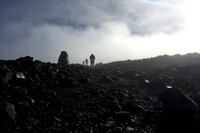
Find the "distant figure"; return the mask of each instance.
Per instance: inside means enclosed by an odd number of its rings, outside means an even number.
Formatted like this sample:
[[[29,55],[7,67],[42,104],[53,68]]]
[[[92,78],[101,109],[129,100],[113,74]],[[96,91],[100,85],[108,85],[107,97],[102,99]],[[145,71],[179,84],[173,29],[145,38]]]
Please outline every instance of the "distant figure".
[[[85,65],[85,61],[83,61],[82,64]]]
[[[62,51],[59,57],[58,61],[58,65],[65,66],[69,65],[69,60],[68,55],[66,51]]]
[[[88,66],[88,59],[85,60],[86,66]]]
[[[95,58],[96,57],[92,54],[91,53],[90,60],[91,66],[94,66]]]

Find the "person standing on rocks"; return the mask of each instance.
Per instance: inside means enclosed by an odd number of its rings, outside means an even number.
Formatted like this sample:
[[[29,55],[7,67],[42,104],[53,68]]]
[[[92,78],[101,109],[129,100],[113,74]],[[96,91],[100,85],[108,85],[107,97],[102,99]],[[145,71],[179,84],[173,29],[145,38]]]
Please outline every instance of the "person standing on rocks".
[[[85,65],[85,61],[83,61],[82,64]]]
[[[91,53],[90,60],[91,66],[94,66],[95,58],[96,57],[92,54]]]
[[[86,66],[88,66],[88,59],[85,60]]]
[[[68,55],[66,51],[62,51],[59,57],[58,61],[58,65],[65,66],[69,65],[69,59]]]

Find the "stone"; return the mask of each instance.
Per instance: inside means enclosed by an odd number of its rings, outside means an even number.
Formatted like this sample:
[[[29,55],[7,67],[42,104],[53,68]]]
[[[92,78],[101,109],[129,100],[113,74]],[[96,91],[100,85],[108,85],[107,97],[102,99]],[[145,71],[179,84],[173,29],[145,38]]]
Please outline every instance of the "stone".
[[[16,109],[18,116],[20,116],[22,118],[28,118],[29,116],[29,112],[30,114],[29,109],[29,102],[23,101],[24,102],[20,102],[16,105]]]
[[[113,83],[112,77],[111,79],[109,76],[107,76],[103,78],[99,81],[102,83]]]
[[[24,73],[20,72],[18,72],[15,74],[16,78],[21,79],[25,79],[25,77]]]
[[[6,102],[5,104],[5,108],[8,114],[12,120],[15,120],[16,114],[15,108],[13,104]]]
[[[21,57],[16,60],[17,61],[21,62],[19,63],[22,64],[27,65],[33,62],[33,57],[27,56],[23,57]]]
[[[77,80],[74,78],[64,78],[60,80],[60,85],[63,87],[74,87],[78,85],[78,80]]]
[[[123,128],[121,127],[117,127],[111,132],[116,133],[123,133]]]
[[[115,118],[119,121],[123,122],[131,120],[130,119],[130,112],[124,111],[120,111],[116,113],[116,117]]]
[[[87,78],[83,78],[79,80],[80,82],[86,84],[90,84],[92,82],[91,79]]]
[[[56,117],[53,118],[58,122],[62,122],[60,121],[62,120]]]
[[[124,105],[123,109],[129,111],[134,114],[137,113],[143,113],[147,111],[141,106],[142,105],[136,104],[134,103],[129,101],[130,102],[128,102]]]
[[[69,65],[69,59],[68,55],[66,51],[62,51],[59,57],[58,61],[58,65],[64,66],[64,67],[68,65]]]
[[[135,131],[135,129],[131,127],[127,127],[126,129],[126,133],[134,133]]]
[[[176,113],[180,115],[183,115],[184,118],[188,117],[195,118],[197,114],[197,110],[196,103],[189,97],[185,94],[179,89],[168,89],[168,90],[163,92],[159,94],[158,93],[158,98],[162,101],[164,105],[167,110],[167,111]]]
[[[105,124],[105,126],[111,128],[109,127],[114,127],[115,125],[115,121],[111,121],[113,120],[109,121]]]
[[[8,68],[4,67],[2,68],[0,68],[0,84],[7,84],[10,79],[12,78],[12,74],[10,70]]]
[[[27,86],[28,84],[28,82],[26,78],[24,73],[22,72],[16,72],[12,75],[12,79],[9,80],[9,83],[13,85],[23,86]]]
[[[160,118],[158,122],[161,130],[160,132],[192,132],[194,131],[190,131],[194,128],[193,122],[195,121],[197,114],[197,108],[196,103],[179,89],[173,89],[173,88],[166,91],[165,91],[158,95],[158,98],[163,102],[164,108],[163,112],[160,116]]]

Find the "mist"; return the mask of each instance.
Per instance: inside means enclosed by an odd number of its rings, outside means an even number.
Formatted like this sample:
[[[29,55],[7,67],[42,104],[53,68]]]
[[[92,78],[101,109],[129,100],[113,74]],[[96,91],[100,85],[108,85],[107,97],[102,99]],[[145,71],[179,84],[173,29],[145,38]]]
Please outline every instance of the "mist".
[[[10,2],[3,0],[1,3],[1,8],[0,17],[3,18],[0,22],[0,28],[2,29],[0,32],[0,55],[1,59],[15,59],[19,57],[28,55],[45,62],[57,62],[60,52],[64,50],[68,52],[70,61],[72,63],[80,63],[87,58],[88,58],[91,53],[95,54],[98,62],[102,62],[104,63],[118,60],[122,60],[143,58],[166,54],[183,54],[191,52],[197,52],[199,39],[190,33],[194,33],[188,25],[188,19],[185,15],[183,8],[185,1],[175,1],[155,0],[157,1],[144,0],[140,1],[136,0],[132,0],[116,1],[112,0],[106,1],[85,1],[77,0],[72,2],[68,0],[56,1],[27,1],[23,0]],[[182,37],[187,39],[183,41]]]

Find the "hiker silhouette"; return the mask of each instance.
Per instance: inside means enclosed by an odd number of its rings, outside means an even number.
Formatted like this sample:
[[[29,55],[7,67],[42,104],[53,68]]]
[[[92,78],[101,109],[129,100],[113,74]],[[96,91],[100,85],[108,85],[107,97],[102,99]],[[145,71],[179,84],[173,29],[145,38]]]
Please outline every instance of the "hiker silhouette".
[[[90,62],[91,66],[94,66],[95,58],[95,57],[92,53],[90,56]]]
[[[88,59],[85,60],[86,66],[88,66]]]

